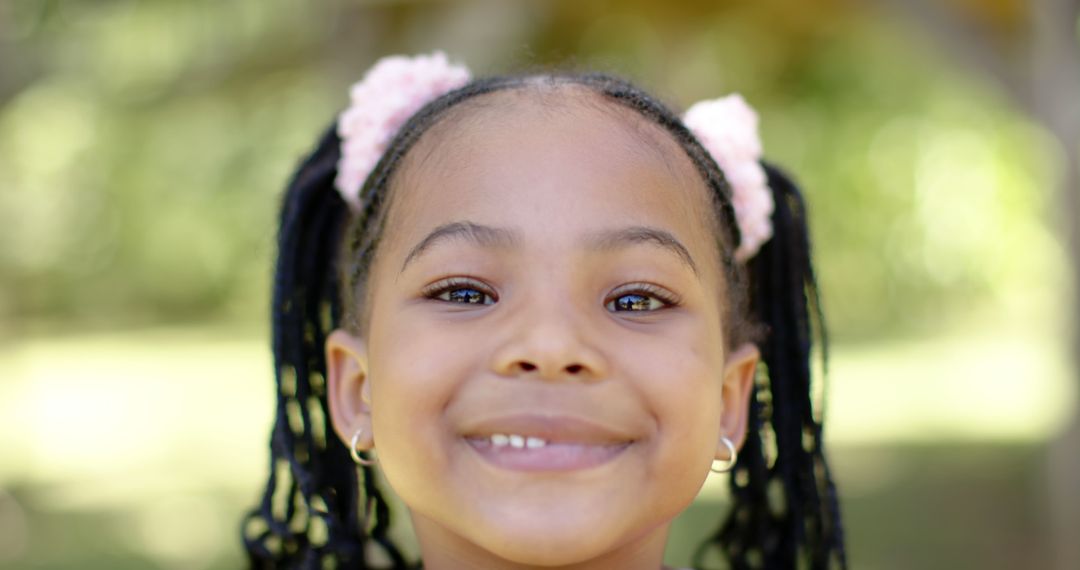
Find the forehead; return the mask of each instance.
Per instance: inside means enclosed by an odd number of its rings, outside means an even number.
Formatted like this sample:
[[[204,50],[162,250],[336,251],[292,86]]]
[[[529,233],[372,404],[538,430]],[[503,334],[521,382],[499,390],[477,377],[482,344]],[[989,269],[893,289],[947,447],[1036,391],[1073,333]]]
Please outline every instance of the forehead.
[[[385,247],[402,247],[439,224],[464,219],[493,225],[522,227],[528,239],[537,238],[547,242],[572,241],[575,235],[602,227],[635,224],[657,226],[673,233],[710,266],[719,263],[711,227],[712,213],[707,187],[688,156],[673,138],[659,126],[596,93],[575,85],[496,92],[463,104],[423,136],[410,151],[393,180]]]

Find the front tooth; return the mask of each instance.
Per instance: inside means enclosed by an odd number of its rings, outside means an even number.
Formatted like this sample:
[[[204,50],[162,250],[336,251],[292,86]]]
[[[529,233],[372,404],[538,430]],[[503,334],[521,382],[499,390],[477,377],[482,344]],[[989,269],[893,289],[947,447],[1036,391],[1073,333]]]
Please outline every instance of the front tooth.
[[[492,434],[490,439],[493,446],[497,447],[501,447],[506,445],[510,442],[510,438],[506,435],[502,434]]]
[[[525,438],[519,435],[509,435],[509,442],[510,446],[519,449],[525,447]]]
[[[546,441],[540,438],[534,437],[528,437],[526,440],[526,446],[531,449],[543,447],[546,445]]]

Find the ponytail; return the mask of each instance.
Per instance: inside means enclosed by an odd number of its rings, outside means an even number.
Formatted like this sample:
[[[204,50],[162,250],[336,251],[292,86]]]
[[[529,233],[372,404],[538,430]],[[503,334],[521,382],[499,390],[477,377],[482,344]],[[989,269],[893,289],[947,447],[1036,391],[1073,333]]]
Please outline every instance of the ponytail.
[[[335,266],[349,209],[333,186],[340,142],[333,127],[326,132],[316,150],[302,163],[286,191],[281,208],[277,263],[274,276],[272,315],[277,405],[270,445],[271,454],[270,475],[260,504],[244,520],[243,536],[251,568],[322,568],[324,559],[332,559],[338,566],[368,569],[365,551],[371,541],[393,562],[393,568],[407,568],[406,560],[387,534],[390,526],[389,506],[376,485],[374,468],[363,466],[363,497],[359,491],[359,475],[346,447],[333,433],[327,404],[324,342],[340,321],[342,310]],[[375,524],[367,531],[368,519]]]
[[[747,438],[731,477],[733,505],[726,522],[696,551],[695,564],[700,567],[708,547],[718,547],[734,569],[847,568],[836,490],[823,451],[822,421],[815,417],[811,379],[811,350],[814,333],[820,338],[824,360],[827,340],[811,259],[804,202],[796,185],[779,168],[764,164],[774,199],[773,236],[749,262],[750,308],[752,319],[764,326],[764,337],[759,343],[763,364],[752,394]]]

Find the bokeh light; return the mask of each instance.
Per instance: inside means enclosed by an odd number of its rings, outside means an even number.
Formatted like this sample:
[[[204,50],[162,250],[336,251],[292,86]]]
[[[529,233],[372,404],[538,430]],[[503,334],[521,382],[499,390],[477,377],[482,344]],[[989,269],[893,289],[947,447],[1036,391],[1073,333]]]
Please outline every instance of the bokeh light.
[[[1062,199],[1079,156],[1060,135],[1068,129],[1033,111],[1008,84],[977,64],[1025,43],[1038,3],[949,1],[923,19],[897,2],[607,2],[261,1],[11,0],[0,7],[0,350],[0,566],[16,568],[234,568],[241,565],[240,516],[256,501],[269,470],[268,439],[274,404],[267,313],[278,197],[292,171],[346,101],[346,88],[380,55],[445,50],[483,74],[557,65],[625,73],[676,107],[739,90],[761,113],[766,155],[801,181],[808,198],[817,265],[832,341],[823,389],[829,441],[847,522],[852,565],[859,568],[1074,568],[1064,529],[1080,522],[1080,492],[1067,490],[1080,450],[1061,447],[1077,431],[1076,308],[1076,255],[1066,240],[1079,218]],[[717,523],[716,508],[725,501],[724,478],[711,477],[698,501],[676,524],[669,549],[671,564],[685,564],[695,541]],[[990,38],[973,64],[956,37],[941,41],[942,13]],[[407,520],[399,516],[399,536],[409,536]]]

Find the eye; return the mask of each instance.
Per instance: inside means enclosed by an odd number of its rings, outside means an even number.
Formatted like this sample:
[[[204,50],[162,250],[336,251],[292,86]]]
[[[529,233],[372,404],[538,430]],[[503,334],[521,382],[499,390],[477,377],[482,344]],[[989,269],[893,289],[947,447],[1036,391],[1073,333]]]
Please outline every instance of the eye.
[[[646,283],[639,283],[626,286],[617,290],[604,306],[610,311],[617,312],[649,312],[676,306],[680,303],[675,295],[654,285]]]
[[[495,302],[495,295],[485,286],[476,281],[460,277],[451,277],[434,283],[424,288],[422,294],[428,298],[445,302],[463,304],[491,305]]]

